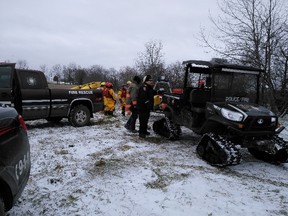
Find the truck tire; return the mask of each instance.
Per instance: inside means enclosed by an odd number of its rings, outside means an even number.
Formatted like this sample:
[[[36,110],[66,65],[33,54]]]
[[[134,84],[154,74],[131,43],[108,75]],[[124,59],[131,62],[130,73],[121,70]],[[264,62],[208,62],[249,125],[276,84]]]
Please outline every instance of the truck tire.
[[[5,216],[5,207],[3,199],[0,194],[0,216]]]
[[[72,126],[76,127],[80,127],[88,125],[90,122],[91,115],[89,110],[86,106],[82,105],[78,105],[74,107],[73,107],[70,113],[69,117],[69,121],[72,125]]]

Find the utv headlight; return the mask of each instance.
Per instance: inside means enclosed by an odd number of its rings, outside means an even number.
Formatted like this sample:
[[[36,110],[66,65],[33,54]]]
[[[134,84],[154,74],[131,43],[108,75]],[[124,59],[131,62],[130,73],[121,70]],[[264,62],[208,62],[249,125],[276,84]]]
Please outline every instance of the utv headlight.
[[[222,116],[229,120],[233,121],[240,122],[242,121],[244,117],[241,113],[232,111],[224,108],[221,109],[221,114],[224,115]]]

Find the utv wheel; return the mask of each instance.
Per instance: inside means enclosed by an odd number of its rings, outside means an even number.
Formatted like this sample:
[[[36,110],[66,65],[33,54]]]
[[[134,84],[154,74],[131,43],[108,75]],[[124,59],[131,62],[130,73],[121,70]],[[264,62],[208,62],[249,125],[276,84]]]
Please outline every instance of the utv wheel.
[[[4,202],[1,196],[0,197],[0,216],[5,216],[5,207]]]
[[[88,125],[90,121],[91,115],[89,110],[86,106],[82,105],[76,105],[71,111],[69,116],[69,120],[72,125],[76,127],[80,127]]]
[[[154,122],[152,127],[154,132],[157,134],[159,134],[159,121],[156,121]]]
[[[248,148],[248,150],[252,156],[253,155],[256,158],[263,161],[270,163],[276,163],[276,164],[280,163],[284,163],[287,161],[288,155],[287,150],[283,148],[279,150],[275,149],[275,151],[273,154],[268,152],[259,150],[255,148]]]
[[[196,150],[198,154],[202,159],[206,161],[212,165],[218,166],[222,166],[234,165],[239,164],[241,159],[241,155],[238,149],[234,147],[234,144],[230,141],[220,136],[211,133],[207,134],[204,134],[201,139],[197,146]]]

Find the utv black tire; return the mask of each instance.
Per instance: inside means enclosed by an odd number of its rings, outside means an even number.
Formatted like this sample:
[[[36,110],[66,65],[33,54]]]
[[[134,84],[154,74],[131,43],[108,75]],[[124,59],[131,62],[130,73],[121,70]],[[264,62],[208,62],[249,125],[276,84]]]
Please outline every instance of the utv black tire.
[[[160,128],[162,125],[158,122],[160,121],[155,121],[152,126],[153,130],[156,134],[159,134]]]
[[[5,216],[5,205],[2,197],[1,196],[0,194],[0,216]]]
[[[286,149],[280,149],[277,153],[273,154],[263,151],[259,150],[255,148],[248,148],[248,150],[252,156],[253,155],[256,158],[263,161],[270,163],[274,163],[278,164],[279,163],[283,163],[287,162],[288,153],[287,153]]]
[[[208,133],[203,135],[196,149],[196,151],[201,158],[207,162],[212,165],[224,167],[223,166],[235,165],[240,163],[241,159],[241,155],[239,151],[240,150],[235,147],[235,145],[232,141],[225,139],[225,138],[212,133]]]
[[[181,135],[181,129],[179,126],[175,125],[166,117],[164,118],[163,118],[154,122],[153,125],[153,129],[155,133],[165,137],[169,139],[170,140],[178,140],[180,135]]]
[[[69,118],[69,122],[73,125],[71,126],[78,127],[87,126],[90,122],[91,114],[89,110],[86,106],[82,105],[78,105],[74,107],[73,107],[70,113]]]
[[[51,118],[47,118],[45,119],[49,122],[58,123],[59,122],[64,118],[60,117],[49,117]]]

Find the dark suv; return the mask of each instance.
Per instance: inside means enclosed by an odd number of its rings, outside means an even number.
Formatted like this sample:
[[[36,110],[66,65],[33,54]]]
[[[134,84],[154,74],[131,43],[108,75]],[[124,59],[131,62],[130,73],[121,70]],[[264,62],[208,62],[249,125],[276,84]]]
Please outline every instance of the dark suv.
[[[24,121],[21,115],[19,115],[15,109],[10,107],[4,107],[0,105],[0,216],[5,215],[5,212],[11,209],[21,194],[28,181],[30,173],[30,147],[27,134],[27,129]]]

